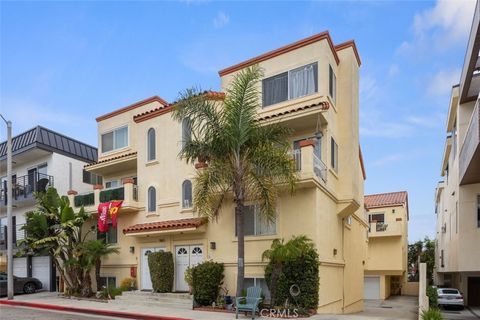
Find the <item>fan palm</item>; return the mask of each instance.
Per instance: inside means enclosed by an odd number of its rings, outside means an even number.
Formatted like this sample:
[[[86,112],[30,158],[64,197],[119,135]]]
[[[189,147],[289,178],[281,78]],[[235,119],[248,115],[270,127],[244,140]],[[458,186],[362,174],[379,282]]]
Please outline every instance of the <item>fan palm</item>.
[[[274,303],[275,301],[277,285],[277,281],[282,273],[283,266],[285,262],[295,260],[305,255],[310,250],[314,249],[314,243],[307,237],[303,235],[294,237],[285,244],[284,240],[276,239],[272,242],[271,248],[263,252],[262,256],[262,260],[269,259],[273,267],[270,279],[268,286],[270,290],[271,298],[271,302]]]
[[[188,89],[181,94],[172,115],[177,121],[185,121],[190,125],[192,137],[183,142],[180,157],[189,163],[193,163],[198,159],[207,163],[207,167],[198,171],[195,178],[194,201],[195,206],[200,215],[213,219],[218,217],[221,205],[226,201],[228,193],[232,193],[235,206],[236,228],[238,240],[238,248],[237,297],[242,293],[244,277],[244,229],[245,201],[252,201],[258,204],[260,214],[269,221],[274,221],[277,197],[281,187],[286,187],[293,192],[297,179],[293,161],[289,153],[290,147],[288,137],[291,133],[289,129],[278,124],[262,125],[256,118],[257,112],[261,107],[260,103],[259,82],[262,76],[262,70],[256,65],[237,73],[226,92],[222,104],[215,101],[198,89]]]
[[[113,253],[119,254],[119,249],[109,244],[102,240],[92,240],[85,243],[84,247],[86,255],[92,264],[95,268],[96,290],[99,291],[101,290],[100,284],[101,282],[100,272],[101,268],[101,259]]]

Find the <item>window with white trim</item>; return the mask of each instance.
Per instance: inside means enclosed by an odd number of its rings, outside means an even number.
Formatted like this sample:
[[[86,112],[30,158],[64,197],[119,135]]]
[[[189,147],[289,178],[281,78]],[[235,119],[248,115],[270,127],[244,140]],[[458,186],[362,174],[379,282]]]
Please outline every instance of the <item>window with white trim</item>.
[[[117,228],[115,228],[113,227],[111,222],[108,222],[108,228],[107,232],[99,232],[97,229],[97,240],[103,240],[105,243],[110,244],[116,244],[118,240],[117,232]]]
[[[152,186],[148,188],[148,212],[155,212],[156,210],[156,189]]]
[[[285,101],[302,97],[318,92],[318,65],[317,62],[290,70],[286,72],[269,77],[262,80],[262,101],[263,107],[265,107]]]
[[[338,172],[338,146],[333,137],[331,137],[331,167],[335,170],[333,171]]]
[[[260,213],[260,207],[257,205],[244,206],[244,235],[247,236],[268,235],[272,235],[276,234],[276,217],[273,218],[273,221],[270,221]],[[236,224],[235,222],[235,233],[237,236]]]
[[[336,101],[336,76],[331,65],[329,65],[329,94],[335,104]]]
[[[112,180],[108,181],[105,181],[105,188],[107,189],[116,188],[120,186],[120,181],[118,180]]]
[[[147,137],[147,161],[151,161],[156,159],[156,136],[155,129],[151,128],[148,130]]]
[[[182,122],[182,147],[185,147],[186,144],[191,141],[191,137],[192,133],[191,124],[189,120],[187,119],[183,119]]]
[[[113,288],[117,287],[116,286],[116,277],[114,276],[109,276],[105,277],[100,277],[100,287]]]
[[[192,184],[190,180],[184,180],[182,184],[182,207],[184,208],[188,208],[192,207]]]
[[[259,287],[262,289],[262,293],[265,297],[266,300],[270,300],[270,292],[268,288],[268,286],[265,279],[264,278],[254,277],[245,277],[244,280],[244,284],[243,288],[246,290],[250,287]]]
[[[128,146],[128,126],[124,126],[102,134],[101,137],[101,145],[103,153],[111,151],[122,148]]]

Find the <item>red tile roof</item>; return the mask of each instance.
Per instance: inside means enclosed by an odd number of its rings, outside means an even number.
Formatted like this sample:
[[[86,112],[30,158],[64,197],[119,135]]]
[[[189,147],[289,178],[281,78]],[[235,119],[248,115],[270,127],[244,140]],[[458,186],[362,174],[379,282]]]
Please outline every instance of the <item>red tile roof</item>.
[[[90,163],[83,166],[86,167],[92,166],[96,164],[102,163],[114,160],[127,157],[129,156],[136,155],[137,153],[135,150],[134,152],[130,152],[128,153],[122,154],[104,159],[100,160],[96,162]]]
[[[125,112],[130,111],[146,104],[153,102],[158,102],[163,105],[167,105],[169,104],[165,100],[158,96],[152,96],[152,97],[145,99],[130,105],[111,112],[96,118],[96,121],[99,122]]]
[[[172,111],[174,106],[178,101],[175,101],[174,103],[168,104],[162,106],[142,113],[136,115],[135,114],[133,118],[136,123],[148,120],[149,119],[156,117],[165,113]],[[223,100],[225,97],[225,93],[221,92],[211,91],[205,91],[199,94],[200,95],[205,95],[208,99],[213,100]]]
[[[196,228],[206,223],[208,221],[204,218],[188,218],[186,219],[172,220],[156,222],[137,224],[124,229],[123,230],[124,234],[132,233],[147,232],[159,231],[168,230],[185,229],[190,228]]]
[[[325,101],[320,101],[322,102],[315,103],[308,105],[302,106],[292,109],[264,116],[257,119],[259,121],[267,120],[270,119],[282,116],[287,114],[292,113],[299,111],[308,109],[319,106],[321,110],[328,110],[330,106],[329,102]]]
[[[408,195],[406,191],[401,191],[399,192],[383,193],[381,194],[365,195],[364,200],[366,209],[371,208],[386,207],[400,205],[406,205],[408,208]]]

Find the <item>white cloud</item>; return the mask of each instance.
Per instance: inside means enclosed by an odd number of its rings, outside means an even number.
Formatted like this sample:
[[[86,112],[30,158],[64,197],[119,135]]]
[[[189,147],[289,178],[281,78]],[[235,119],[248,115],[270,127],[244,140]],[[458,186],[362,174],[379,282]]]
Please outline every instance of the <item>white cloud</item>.
[[[445,116],[442,114],[438,113],[427,116],[420,116],[412,115],[408,117],[407,117],[406,121],[411,124],[419,127],[430,128],[436,128],[441,127],[444,125],[445,121]]]
[[[472,0],[449,0],[436,1],[435,6],[415,15],[412,27],[414,34],[413,40],[403,42],[397,50],[401,53],[414,53],[429,51],[433,48],[438,51],[444,51],[456,45],[460,44],[464,45],[470,30],[476,1]]]
[[[220,11],[216,14],[218,15],[213,19],[213,23],[215,28],[221,28],[228,24],[230,19],[229,16],[222,11]]]
[[[396,64],[392,64],[389,68],[388,73],[389,77],[393,77],[397,75],[400,71],[400,69],[398,65]]]
[[[393,154],[385,156],[376,160],[371,164],[376,167],[383,166],[399,162],[405,159],[406,158],[404,154],[396,153],[398,154]]]
[[[460,73],[461,73],[460,69],[456,68],[457,69],[446,70],[442,70],[437,73],[431,77],[428,81],[427,90],[426,88],[426,93],[431,96],[442,96],[449,95],[451,91],[453,85],[459,83],[460,77]]]

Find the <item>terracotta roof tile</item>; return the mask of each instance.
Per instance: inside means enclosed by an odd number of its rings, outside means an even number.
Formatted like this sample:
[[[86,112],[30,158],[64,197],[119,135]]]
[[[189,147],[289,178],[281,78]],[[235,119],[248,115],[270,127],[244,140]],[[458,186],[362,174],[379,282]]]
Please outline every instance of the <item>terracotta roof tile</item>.
[[[408,195],[406,191],[402,191],[400,192],[396,192],[377,194],[369,195],[365,195],[364,200],[366,209],[370,208],[383,207],[398,205],[404,205],[408,206]]]
[[[329,102],[325,101],[323,101],[316,103],[302,106],[292,109],[272,114],[261,117],[256,120],[260,121],[267,120],[285,115],[291,113],[308,109],[315,107],[320,106],[321,110],[328,110],[330,106]]]
[[[99,122],[125,112],[130,111],[147,104],[150,103],[154,102],[158,102],[163,105],[167,105],[169,104],[165,100],[158,96],[153,96],[130,105],[119,109],[108,113],[103,115],[96,118],[96,121]]]
[[[203,218],[188,218],[186,219],[172,220],[156,222],[137,224],[131,226],[122,230],[124,234],[132,233],[145,232],[149,232],[167,230],[183,229],[190,228],[196,228],[206,223],[208,221]]]
[[[155,117],[173,110],[173,106],[177,103],[178,103],[178,100],[170,104],[164,105],[163,105],[154,109],[133,116],[134,121],[138,123]],[[197,96],[201,95],[205,95],[208,99],[215,100],[223,100],[225,96],[225,93],[221,92],[211,91],[203,91],[203,92],[197,95]]]
[[[99,161],[90,163],[84,166],[85,167],[87,167],[92,166],[97,164],[106,162],[122,158],[134,155],[138,154],[137,153],[135,150],[134,152],[130,152],[128,153],[122,154],[104,159],[100,160]]]

